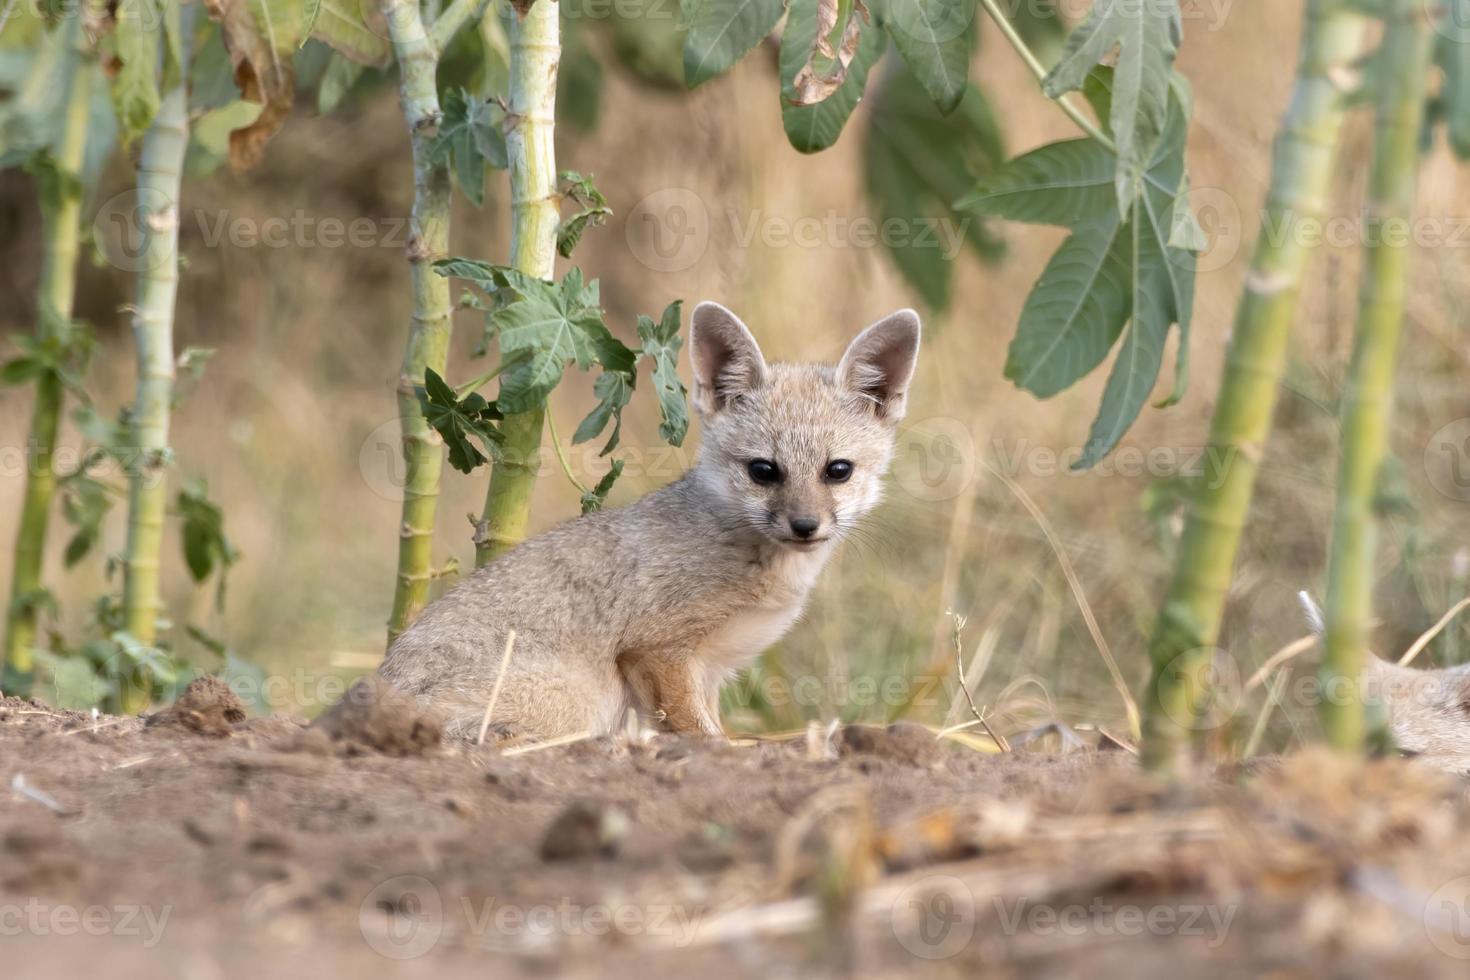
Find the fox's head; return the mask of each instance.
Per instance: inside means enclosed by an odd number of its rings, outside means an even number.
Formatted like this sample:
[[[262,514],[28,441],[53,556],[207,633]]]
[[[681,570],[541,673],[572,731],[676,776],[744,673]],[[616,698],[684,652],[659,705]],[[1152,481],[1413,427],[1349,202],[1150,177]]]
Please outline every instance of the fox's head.
[[[693,401],[703,424],[703,440],[694,477],[722,500],[740,523],[796,550],[814,549],[850,530],[881,498],[881,481],[892,456],[897,423],[903,417],[920,341],[920,320],[913,310],[900,310],[869,326],[853,340],[837,365],[767,363],[750,331],[729,309],[707,301],[692,312],[690,343],[694,377]]]

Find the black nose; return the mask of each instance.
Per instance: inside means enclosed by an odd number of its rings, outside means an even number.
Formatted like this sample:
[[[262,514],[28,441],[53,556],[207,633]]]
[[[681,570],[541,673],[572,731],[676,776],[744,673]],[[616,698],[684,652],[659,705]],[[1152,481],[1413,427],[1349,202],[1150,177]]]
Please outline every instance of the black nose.
[[[809,538],[816,532],[820,525],[820,520],[810,517],[794,517],[790,519],[791,530],[797,536],[804,539]]]

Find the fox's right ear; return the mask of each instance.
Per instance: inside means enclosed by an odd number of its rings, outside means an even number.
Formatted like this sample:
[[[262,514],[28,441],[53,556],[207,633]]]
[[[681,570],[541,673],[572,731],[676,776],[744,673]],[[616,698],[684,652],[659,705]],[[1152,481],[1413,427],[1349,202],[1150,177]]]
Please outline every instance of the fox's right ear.
[[[759,387],[765,382],[767,371],[766,363],[752,334],[734,313],[719,304],[706,301],[696,306],[691,316],[690,348],[694,377],[694,405],[703,414],[713,414],[727,408],[740,397]]]

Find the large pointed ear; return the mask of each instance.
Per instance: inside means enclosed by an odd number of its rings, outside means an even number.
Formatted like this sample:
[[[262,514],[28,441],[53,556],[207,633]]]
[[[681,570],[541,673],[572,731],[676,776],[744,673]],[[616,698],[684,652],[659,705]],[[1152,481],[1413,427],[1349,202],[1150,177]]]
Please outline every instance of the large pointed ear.
[[[742,396],[764,384],[767,373],[766,363],[752,334],[734,313],[719,304],[706,301],[695,307],[691,317],[690,348],[695,383],[694,404],[702,414],[713,414],[727,408]]]
[[[916,311],[904,309],[895,312],[868,327],[853,340],[838,365],[837,374],[839,383],[873,402],[877,416],[895,424],[905,413],[907,392],[915,368],[921,333],[920,321]]]

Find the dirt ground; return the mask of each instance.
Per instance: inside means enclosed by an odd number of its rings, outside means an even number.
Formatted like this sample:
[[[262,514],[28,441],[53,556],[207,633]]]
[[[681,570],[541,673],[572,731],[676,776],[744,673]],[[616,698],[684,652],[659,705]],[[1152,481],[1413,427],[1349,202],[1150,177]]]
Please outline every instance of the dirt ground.
[[[1470,958],[1470,810],[1462,783],[1399,760],[1358,765],[1311,754],[1166,790],[1138,776],[1127,751],[984,754],[911,727],[841,730],[749,744],[607,738],[532,751],[436,745],[433,724],[418,718],[385,741],[367,723],[243,718],[226,692],[204,690],[149,721],[55,711],[36,701],[0,699],[0,945],[6,977],[460,976],[971,976],[1463,975]]]

